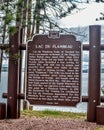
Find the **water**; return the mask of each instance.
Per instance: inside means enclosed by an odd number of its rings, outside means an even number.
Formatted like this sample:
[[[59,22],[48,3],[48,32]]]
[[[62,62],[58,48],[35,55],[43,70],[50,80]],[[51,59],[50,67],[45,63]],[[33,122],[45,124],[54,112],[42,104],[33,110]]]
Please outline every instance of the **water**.
[[[2,72],[1,75],[0,89],[0,102],[4,102],[3,103],[5,102],[5,104],[7,100],[3,98],[2,97],[2,93],[7,93],[7,86],[8,78],[7,80],[8,74],[7,72]]]
[[[78,103],[76,107],[61,107],[57,106],[59,107],[53,106],[40,106],[38,105],[37,107],[37,105],[33,107],[35,110],[42,110],[46,109],[57,110],[64,111],[79,112],[87,112],[87,103],[83,103],[81,102],[82,103]],[[0,86],[0,102],[5,102],[6,104],[7,100],[2,98],[2,94],[3,92],[7,93],[7,72],[2,72],[2,76]],[[88,73],[83,73],[82,76],[82,85],[81,92],[82,90],[81,94],[84,96],[87,96],[88,94]],[[101,86],[103,86],[104,84],[104,73],[102,73],[101,76]]]

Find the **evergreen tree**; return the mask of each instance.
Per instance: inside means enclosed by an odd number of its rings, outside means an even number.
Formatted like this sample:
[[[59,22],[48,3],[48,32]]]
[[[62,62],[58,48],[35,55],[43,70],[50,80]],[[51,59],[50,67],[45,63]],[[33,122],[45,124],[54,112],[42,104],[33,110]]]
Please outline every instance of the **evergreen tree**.
[[[86,0],[76,0],[78,1],[72,0],[0,0],[0,43],[3,44],[7,43],[10,35],[14,34],[17,30],[16,26],[20,26],[24,28],[24,32],[26,40],[27,40],[32,37],[33,34],[36,33],[44,33],[55,27],[56,27],[60,28],[57,22],[57,20],[59,20],[64,17],[72,13],[73,10],[77,10],[77,4],[82,3],[83,1],[87,3],[90,1]],[[3,51],[0,51],[0,68],[1,68],[3,53]]]
[[[27,31],[27,39],[33,35],[34,33],[38,33],[43,31],[48,30],[54,26],[57,26],[57,24],[55,21],[56,19],[60,19],[63,17],[67,16],[67,14],[70,14],[72,10],[73,10],[77,7],[76,6],[75,2],[67,0],[5,0],[3,3],[3,0],[0,4],[0,11],[2,14],[0,18],[1,20],[1,27],[2,43],[5,43],[9,32],[10,34],[15,33],[16,29],[15,26],[20,26],[24,27]],[[14,25],[14,29],[13,27],[10,27]]]

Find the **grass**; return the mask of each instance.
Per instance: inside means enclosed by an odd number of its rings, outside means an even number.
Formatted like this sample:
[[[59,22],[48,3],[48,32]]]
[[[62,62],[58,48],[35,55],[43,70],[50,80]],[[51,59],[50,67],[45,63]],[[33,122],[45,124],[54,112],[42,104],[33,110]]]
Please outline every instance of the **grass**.
[[[29,110],[25,110],[21,112],[22,114],[22,116],[26,116],[33,117],[31,116],[40,117],[45,117],[58,118],[67,118],[80,119],[78,118],[82,119],[80,118],[86,119],[86,114],[84,113],[79,113],[67,112],[55,111],[47,110],[41,111]]]
[[[104,130],[104,128],[98,128],[95,130]]]

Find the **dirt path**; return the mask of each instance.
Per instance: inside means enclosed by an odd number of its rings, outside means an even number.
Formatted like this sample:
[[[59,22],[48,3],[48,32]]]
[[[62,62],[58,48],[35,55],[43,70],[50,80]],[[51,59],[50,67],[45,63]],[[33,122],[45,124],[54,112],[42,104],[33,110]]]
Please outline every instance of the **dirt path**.
[[[42,118],[30,117],[32,118],[26,117],[22,118],[13,120],[0,120],[0,130],[96,130],[96,128],[103,128],[102,130],[104,129],[104,126],[100,125],[96,125],[96,123],[92,123],[88,122],[83,119],[69,119],[71,118],[65,119],[60,119],[54,118],[56,119],[44,117]]]

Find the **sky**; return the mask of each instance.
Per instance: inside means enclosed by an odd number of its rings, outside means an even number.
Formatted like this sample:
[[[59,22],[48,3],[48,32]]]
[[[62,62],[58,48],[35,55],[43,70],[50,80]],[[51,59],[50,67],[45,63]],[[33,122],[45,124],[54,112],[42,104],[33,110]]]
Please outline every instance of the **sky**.
[[[62,19],[61,19],[60,23],[62,28],[63,27],[68,27],[66,28],[71,27],[85,26],[92,25],[101,25],[103,24],[104,26],[104,22],[103,20],[101,21],[96,21],[96,18],[99,18],[100,15],[101,17],[100,12],[104,12],[104,3],[100,2],[102,3],[94,3],[96,2],[93,3],[81,5],[84,7],[81,7],[82,9],[76,13],[73,14]]]
[[[102,3],[94,3],[96,2],[85,5],[84,3],[83,7],[81,7],[82,9],[78,12],[64,18],[59,21],[62,28],[78,27],[93,25],[104,25],[104,20],[96,21],[96,18],[98,18],[103,15],[100,15],[100,12],[104,12],[104,3],[100,2]],[[83,66],[84,64],[86,68],[86,64],[88,68],[88,66],[88,62],[83,62]],[[103,60],[104,58],[102,58],[102,64],[104,64],[104,60]],[[87,55],[88,57],[88,52]]]

